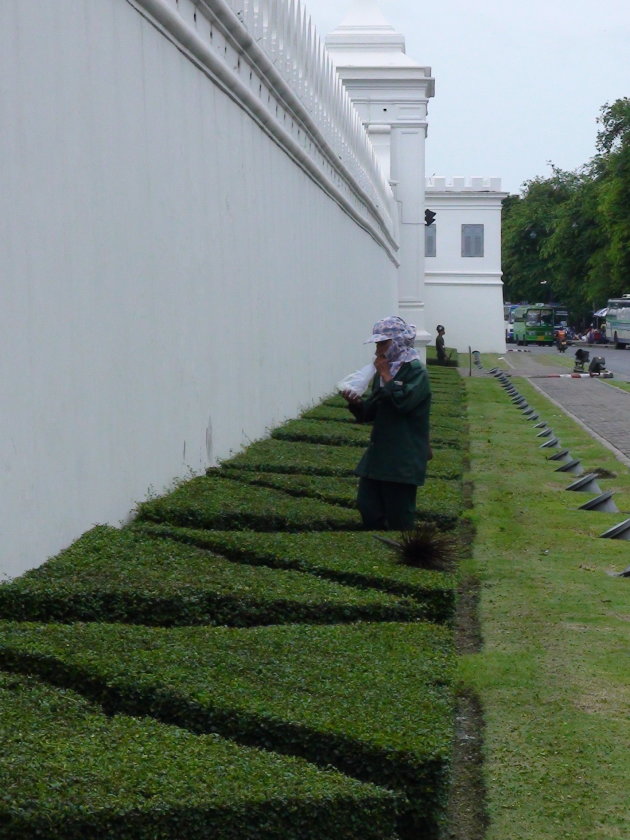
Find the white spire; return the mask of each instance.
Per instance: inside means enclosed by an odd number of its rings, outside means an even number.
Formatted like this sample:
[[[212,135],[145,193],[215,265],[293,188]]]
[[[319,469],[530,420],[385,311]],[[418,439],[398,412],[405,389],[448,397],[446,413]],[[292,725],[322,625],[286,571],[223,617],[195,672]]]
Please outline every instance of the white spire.
[[[404,67],[419,66],[405,54],[405,36],[396,30],[384,17],[376,0],[354,0],[343,20],[325,39],[327,49],[332,60],[336,66]]]
[[[346,28],[351,27],[364,28],[380,27],[394,31],[393,28],[385,18],[376,0],[353,0],[351,5],[339,26]]]

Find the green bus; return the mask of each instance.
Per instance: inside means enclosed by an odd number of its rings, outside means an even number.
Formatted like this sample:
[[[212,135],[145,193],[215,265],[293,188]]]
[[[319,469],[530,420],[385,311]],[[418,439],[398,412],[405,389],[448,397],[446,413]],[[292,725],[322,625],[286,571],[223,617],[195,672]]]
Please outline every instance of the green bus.
[[[514,341],[517,345],[540,344],[553,344],[555,339],[555,306],[543,304],[522,305],[515,309],[513,314],[514,320]]]

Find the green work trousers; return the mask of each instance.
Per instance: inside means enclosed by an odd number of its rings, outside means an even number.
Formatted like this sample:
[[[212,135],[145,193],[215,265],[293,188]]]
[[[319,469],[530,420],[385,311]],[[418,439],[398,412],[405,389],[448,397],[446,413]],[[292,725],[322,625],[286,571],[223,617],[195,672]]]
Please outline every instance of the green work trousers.
[[[417,486],[413,484],[383,481],[361,477],[358,485],[357,503],[363,522],[364,527],[369,530],[411,530],[415,525],[416,500]]]

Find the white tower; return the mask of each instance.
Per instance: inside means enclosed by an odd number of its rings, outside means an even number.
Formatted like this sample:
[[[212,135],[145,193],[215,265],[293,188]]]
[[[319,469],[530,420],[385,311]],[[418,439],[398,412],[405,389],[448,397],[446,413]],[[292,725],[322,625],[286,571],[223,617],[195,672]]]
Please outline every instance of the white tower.
[[[405,39],[384,18],[374,0],[357,0],[342,23],[324,39],[328,52],[368,132],[385,175],[390,180],[399,208],[400,232],[399,305],[401,317],[417,326],[417,343],[423,348],[433,337],[425,328],[424,301],[424,234],[425,148],[428,99],[434,95],[434,83],[430,68],[419,65],[405,54]]]

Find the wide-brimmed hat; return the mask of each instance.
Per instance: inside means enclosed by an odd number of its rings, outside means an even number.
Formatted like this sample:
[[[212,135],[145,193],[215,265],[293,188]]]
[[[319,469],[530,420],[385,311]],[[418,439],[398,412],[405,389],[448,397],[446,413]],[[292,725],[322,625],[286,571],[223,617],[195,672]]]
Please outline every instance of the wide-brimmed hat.
[[[407,324],[400,316],[390,316],[374,323],[373,331],[371,336],[363,342],[364,344],[389,340],[399,336],[404,335],[407,340],[412,340],[415,336],[415,326]]]

